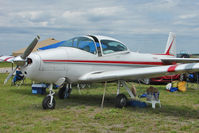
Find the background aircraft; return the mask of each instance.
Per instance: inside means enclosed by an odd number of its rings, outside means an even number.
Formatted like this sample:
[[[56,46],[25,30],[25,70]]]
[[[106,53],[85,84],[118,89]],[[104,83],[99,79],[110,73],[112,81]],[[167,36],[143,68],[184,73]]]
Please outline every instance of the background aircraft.
[[[44,109],[55,109],[55,101],[54,97],[53,84],[61,86],[58,94],[60,98],[64,98],[65,92],[71,90],[71,83],[87,83],[96,82],[117,81],[118,83],[116,102],[116,107],[123,107],[126,105],[127,99],[125,95],[119,93],[121,83],[125,87],[129,94],[131,98],[135,98],[131,91],[126,85],[125,81],[132,80],[155,77],[158,77],[164,75],[170,75],[175,73],[179,73],[199,71],[199,63],[190,63],[193,62],[198,62],[199,59],[195,59],[189,58],[190,59],[175,58],[176,50],[175,39],[176,37],[174,33],[170,33],[166,46],[165,52],[161,54],[147,54],[132,52],[120,41],[110,37],[89,35],[85,36],[75,37],[67,41],[57,48],[30,53],[35,46],[39,40],[39,36],[36,37],[26,50],[23,55],[17,57],[12,60],[17,65],[15,69],[9,75],[4,82],[5,84],[19,66],[24,75],[32,80],[45,83],[50,83],[49,90],[49,94],[43,99],[42,105]],[[190,62],[186,64],[176,64],[176,62]]]
[[[12,62],[14,58],[14,56],[1,56],[0,58],[0,62]]]

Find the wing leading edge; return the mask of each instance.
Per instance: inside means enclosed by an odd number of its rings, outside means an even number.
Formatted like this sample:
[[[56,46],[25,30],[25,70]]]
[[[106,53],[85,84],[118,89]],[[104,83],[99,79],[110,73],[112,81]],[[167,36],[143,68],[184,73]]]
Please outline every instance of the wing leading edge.
[[[88,73],[79,78],[79,81],[82,82],[99,82],[105,81],[124,80],[133,80],[145,78],[159,77],[159,76],[176,74],[178,73],[191,72],[189,73],[199,71],[199,63],[190,63],[188,64],[172,65],[156,67],[139,68],[131,69],[120,70],[108,71],[104,71],[94,72]]]

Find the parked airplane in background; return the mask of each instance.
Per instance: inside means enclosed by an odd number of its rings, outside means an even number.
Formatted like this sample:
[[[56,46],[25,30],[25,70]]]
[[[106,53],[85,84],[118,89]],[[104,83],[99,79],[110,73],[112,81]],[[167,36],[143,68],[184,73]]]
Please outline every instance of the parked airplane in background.
[[[170,33],[167,43],[165,51],[163,54],[145,54],[134,52],[132,52],[120,41],[110,37],[89,35],[85,36],[75,37],[67,41],[59,47],[57,48],[46,50],[31,53],[33,49],[39,40],[39,36],[36,37],[26,50],[23,55],[17,57],[12,60],[17,66],[16,68],[20,67],[25,76],[35,81],[41,82],[50,83],[49,93],[44,99],[42,104],[44,109],[55,109],[55,104],[53,87],[53,83],[61,86],[59,92],[59,97],[63,98],[65,94],[64,92],[71,88],[69,84],[76,83],[106,82],[107,81],[118,81],[118,88],[116,100],[116,107],[122,107],[126,105],[127,98],[124,94],[119,94],[120,84],[122,84],[127,90],[132,99],[134,96],[124,81],[133,80],[146,78],[157,77],[164,75],[170,75],[175,73],[179,73],[199,71],[199,63],[190,63],[193,62],[198,62],[199,59],[188,58],[190,59],[175,58],[176,53],[175,50],[175,39],[176,37],[174,33]],[[4,83],[6,83],[16,69],[14,69],[7,78]],[[188,64],[176,64],[176,62],[188,62]]]
[[[0,56],[0,62],[12,62],[14,58],[14,56]]]

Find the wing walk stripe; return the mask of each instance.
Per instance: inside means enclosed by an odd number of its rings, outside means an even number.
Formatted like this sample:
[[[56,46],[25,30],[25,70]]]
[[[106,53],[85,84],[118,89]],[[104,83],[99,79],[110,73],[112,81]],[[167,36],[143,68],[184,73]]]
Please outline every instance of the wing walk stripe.
[[[176,67],[178,66],[176,65],[174,66],[170,66],[167,71],[170,72],[175,72]]]

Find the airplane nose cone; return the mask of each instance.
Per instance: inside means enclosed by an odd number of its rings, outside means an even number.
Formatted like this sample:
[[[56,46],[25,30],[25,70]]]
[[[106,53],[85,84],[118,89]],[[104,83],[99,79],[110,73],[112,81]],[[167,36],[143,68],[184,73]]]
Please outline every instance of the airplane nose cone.
[[[40,62],[41,60],[39,56],[35,53],[31,53],[27,58],[26,63],[26,65],[22,67],[22,71],[26,77],[30,78],[31,79],[37,75],[37,73],[39,70]]]

